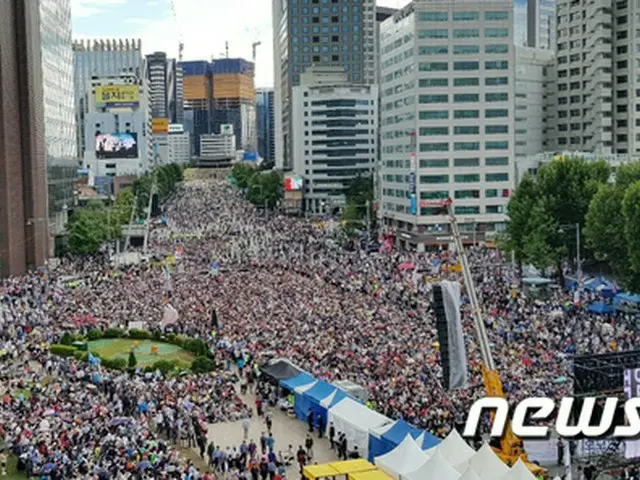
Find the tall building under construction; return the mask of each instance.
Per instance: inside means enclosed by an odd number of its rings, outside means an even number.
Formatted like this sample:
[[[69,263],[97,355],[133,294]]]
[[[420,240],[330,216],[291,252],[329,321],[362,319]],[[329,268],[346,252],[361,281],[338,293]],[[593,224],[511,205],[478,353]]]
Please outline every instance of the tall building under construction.
[[[193,136],[194,155],[200,155],[199,135],[220,133],[220,125],[233,124],[237,147],[255,153],[257,145],[255,92],[254,81],[254,63],[238,58],[224,58],[211,61],[191,61],[183,62],[185,127]]]

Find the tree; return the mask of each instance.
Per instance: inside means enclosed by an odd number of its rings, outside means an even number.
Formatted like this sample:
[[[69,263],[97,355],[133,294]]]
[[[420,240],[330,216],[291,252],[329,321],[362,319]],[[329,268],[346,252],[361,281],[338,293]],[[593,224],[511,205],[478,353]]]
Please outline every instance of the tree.
[[[624,219],[624,236],[627,243],[627,257],[631,271],[635,273],[640,271],[640,181],[636,181],[630,185],[626,190],[622,204],[622,212]]]
[[[247,188],[248,188],[247,195],[248,200],[255,205],[261,206],[265,205],[270,209],[275,208],[282,197],[283,193],[283,178],[281,173],[275,171],[263,172],[254,171],[248,181]]]
[[[238,187],[244,189],[248,187],[250,179],[257,170],[251,166],[241,162],[240,162],[233,165],[232,170],[232,174]]]
[[[111,231],[108,221],[108,217],[103,205],[102,209],[96,209],[89,206],[78,210],[74,213],[69,223],[69,248],[72,253],[80,255],[90,255],[98,251],[107,238],[109,238]]]
[[[368,214],[373,226],[376,220],[372,212],[374,200],[374,188],[373,177],[369,175],[365,176],[359,175],[351,181],[347,189],[346,198],[346,205],[342,213],[342,220],[346,229],[352,230],[364,226]],[[367,212],[367,206],[368,204],[369,212]]]
[[[539,190],[534,178],[531,174],[526,174],[517,188],[514,192],[508,204],[509,220],[504,238],[503,248],[513,251],[515,255],[516,261],[520,264],[525,261],[525,238],[532,210],[537,198],[539,198]]]
[[[559,229],[557,221],[549,214],[549,202],[543,198],[539,198],[534,203],[531,209],[526,228],[523,240],[524,248],[522,254],[524,260],[538,268],[543,269],[557,265],[561,262],[565,253],[564,248],[555,241]]]
[[[128,367],[131,369],[135,368],[137,365],[137,360],[133,349],[131,349],[129,353],[128,362]]]

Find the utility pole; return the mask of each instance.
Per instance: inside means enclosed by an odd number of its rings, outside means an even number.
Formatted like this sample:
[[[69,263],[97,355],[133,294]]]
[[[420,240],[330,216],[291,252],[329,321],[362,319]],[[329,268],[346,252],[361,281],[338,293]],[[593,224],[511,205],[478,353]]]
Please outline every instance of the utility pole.
[[[371,239],[371,224],[370,205],[370,201],[366,199],[365,209],[366,207],[366,220],[367,234]]]
[[[153,181],[149,197],[147,212],[147,217],[145,223],[145,230],[143,248],[143,254],[147,254],[148,244],[148,240],[150,229],[150,223],[152,207],[153,197],[157,190],[157,171],[154,171],[153,176]]]
[[[578,280],[578,290],[581,294],[582,288],[582,273],[580,253],[580,224],[576,222],[575,226],[576,230],[576,269]]]
[[[132,226],[134,221],[135,213],[137,206],[137,193],[134,197],[131,213],[128,226],[128,231],[126,236],[125,239],[124,251],[126,252],[128,249],[130,244],[130,240],[131,226]]]

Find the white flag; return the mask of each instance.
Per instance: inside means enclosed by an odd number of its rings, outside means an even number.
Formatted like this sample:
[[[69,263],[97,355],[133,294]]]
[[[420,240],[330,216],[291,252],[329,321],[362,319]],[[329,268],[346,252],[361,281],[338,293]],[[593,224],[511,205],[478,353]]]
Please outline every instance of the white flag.
[[[171,304],[167,303],[165,307],[163,319],[162,323],[164,327],[165,326],[176,323],[178,321],[179,315],[175,308]]]

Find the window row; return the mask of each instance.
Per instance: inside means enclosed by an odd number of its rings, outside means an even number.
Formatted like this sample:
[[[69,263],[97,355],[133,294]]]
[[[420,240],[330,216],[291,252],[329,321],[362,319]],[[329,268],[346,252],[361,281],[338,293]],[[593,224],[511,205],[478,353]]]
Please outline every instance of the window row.
[[[429,143],[420,143],[419,148],[419,152],[433,152],[450,151],[450,142],[431,142]],[[480,142],[453,142],[453,151],[480,151]],[[485,141],[485,150],[509,150],[509,141]]]
[[[418,67],[419,71],[425,72],[444,71],[449,71],[449,62],[420,62]],[[475,71],[480,70],[480,62],[476,61],[455,61],[453,64],[453,71]],[[495,61],[484,61],[484,70],[509,70],[509,60],[497,60]]]
[[[440,175],[420,175],[420,183],[427,184],[445,184],[450,183],[451,176],[447,174]],[[480,174],[457,174],[453,176],[453,183],[475,183],[480,182]],[[485,173],[485,182],[504,182],[509,181],[509,173]]]
[[[450,20],[449,12],[433,11],[429,12],[418,12],[417,16],[419,21],[442,22],[446,22]],[[474,11],[461,11],[459,12],[452,12],[451,19],[454,21],[480,21],[480,12]],[[484,11],[484,20],[489,21],[504,21],[509,19],[509,11]]]
[[[450,116],[450,110],[435,110],[433,111],[423,111],[419,112],[419,118],[422,120],[435,120],[448,119]],[[462,109],[458,110],[453,110],[453,119],[475,119],[480,118],[480,111],[475,109]],[[509,115],[509,109],[487,109],[485,111],[484,118],[507,118]],[[424,95],[420,95],[420,103],[428,103],[426,102],[422,102]],[[435,102],[427,102],[431,104]]]
[[[448,45],[438,45],[436,46],[419,46],[418,51],[420,55],[448,55],[450,51]],[[480,45],[454,45],[451,52],[455,55],[473,55],[480,54]],[[507,54],[509,51],[509,44],[490,44],[484,46],[484,53],[489,54]]]
[[[480,126],[476,125],[461,125],[459,126],[454,126],[452,130],[448,126],[426,127],[420,127],[419,132],[420,136],[445,136],[451,133],[454,135],[475,135],[480,134]],[[485,125],[484,130],[485,134],[505,134],[509,133],[508,125]]]
[[[448,168],[450,165],[450,160],[447,158],[443,158],[439,159],[421,159],[419,162],[419,168]],[[479,167],[481,162],[479,157],[473,157],[471,158],[454,158],[453,161],[455,167]],[[486,157],[484,163],[487,166],[507,166],[509,162],[508,157]]]
[[[447,39],[450,37],[449,33],[449,29],[443,28],[441,29],[422,29],[418,30],[418,38],[423,39]],[[470,38],[481,38],[481,30],[477,28],[454,28],[452,31],[452,36],[455,39]],[[509,28],[495,27],[488,27],[484,29],[484,38],[509,38]]]

